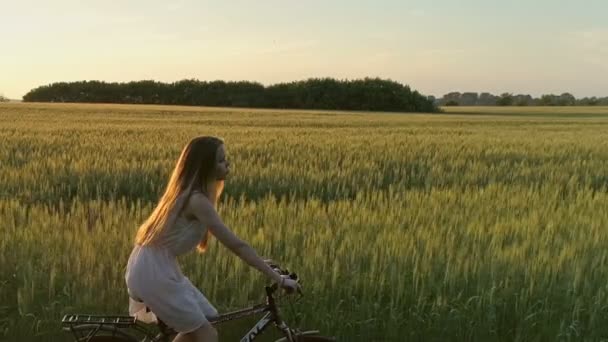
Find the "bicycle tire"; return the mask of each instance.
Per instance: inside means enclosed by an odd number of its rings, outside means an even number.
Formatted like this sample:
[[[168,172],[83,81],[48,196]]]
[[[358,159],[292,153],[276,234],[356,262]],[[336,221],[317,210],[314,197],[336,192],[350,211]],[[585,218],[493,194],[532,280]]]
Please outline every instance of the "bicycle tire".
[[[336,340],[337,339],[331,337],[319,335],[310,335],[306,336],[296,337],[295,341],[298,342],[335,342]]]
[[[94,336],[89,339],[85,341],[92,342],[130,342],[133,340],[125,339],[122,337],[112,336],[109,335],[105,336]]]
[[[320,336],[319,331],[303,331],[305,332],[300,332],[294,335],[294,341],[299,342],[335,342],[337,338],[321,335]],[[288,342],[287,337],[282,337],[274,342]]]
[[[138,339],[116,327],[110,326],[101,326],[100,328],[98,324],[83,324],[72,327],[70,330],[74,335],[76,341],[81,342],[87,341],[88,342],[138,342]],[[98,329],[94,336],[87,337],[87,332]]]

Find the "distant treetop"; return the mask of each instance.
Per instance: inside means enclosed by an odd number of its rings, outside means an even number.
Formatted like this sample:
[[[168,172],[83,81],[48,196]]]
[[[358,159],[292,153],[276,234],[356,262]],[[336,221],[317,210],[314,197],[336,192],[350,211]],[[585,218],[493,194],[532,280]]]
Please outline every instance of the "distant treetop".
[[[514,96],[512,93],[504,93],[498,96],[486,92],[479,94],[475,92],[451,92],[433,102],[438,106],[531,106],[567,106],[608,105],[608,97],[601,98],[593,97],[588,97],[577,99],[570,93],[564,93],[560,95],[548,94],[543,95],[539,98],[533,98],[532,96],[519,94]]]
[[[125,83],[109,83],[98,81],[61,82],[37,87],[26,94],[22,99],[26,102],[78,102],[101,103],[157,104],[235,107],[343,110],[406,112],[439,112],[433,98],[425,96],[407,86],[394,81],[375,78],[369,78],[350,80],[338,80],[331,78],[311,78],[306,80],[264,86],[258,82],[240,81],[201,81],[193,79],[186,79],[171,83],[165,83],[148,80],[136,81]]]

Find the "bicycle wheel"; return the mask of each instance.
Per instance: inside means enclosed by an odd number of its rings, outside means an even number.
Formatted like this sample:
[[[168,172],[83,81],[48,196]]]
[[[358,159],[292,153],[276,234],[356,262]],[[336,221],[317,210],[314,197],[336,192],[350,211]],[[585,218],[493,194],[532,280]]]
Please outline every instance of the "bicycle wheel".
[[[108,326],[101,326],[93,324],[82,324],[74,327],[70,330],[74,335],[76,341],[81,342],[136,342],[139,340],[127,333],[122,331],[116,327]]]
[[[294,336],[294,341],[299,342],[335,342],[336,340],[335,338],[321,335],[320,336],[319,331],[307,331],[296,333]],[[287,336],[274,341],[277,342],[288,342]]]
[[[125,337],[111,336],[94,336],[89,339],[84,340],[84,341],[93,342],[130,342],[134,340],[128,339],[123,338]]]

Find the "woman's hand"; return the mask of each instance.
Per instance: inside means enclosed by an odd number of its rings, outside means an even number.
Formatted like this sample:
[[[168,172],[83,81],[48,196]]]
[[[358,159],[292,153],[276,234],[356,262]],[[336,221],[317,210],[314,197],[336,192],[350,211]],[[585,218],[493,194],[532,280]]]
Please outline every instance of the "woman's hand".
[[[279,285],[282,288],[288,293],[293,293],[301,288],[300,284],[295,280],[292,279],[287,276],[282,276],[282,280]]]

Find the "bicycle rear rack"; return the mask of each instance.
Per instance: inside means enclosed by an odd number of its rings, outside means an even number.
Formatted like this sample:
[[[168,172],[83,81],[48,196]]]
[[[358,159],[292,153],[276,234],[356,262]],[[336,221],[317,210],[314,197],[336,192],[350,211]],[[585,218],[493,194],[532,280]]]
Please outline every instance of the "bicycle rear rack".
[[[75,325],[86,324],[111,325],[115,326],[126,327],[131,326],[136,324],[136,318],[131,316],[121,315],[98,315],[77,314],[65,315],[62,320],[62,326],[67,327]]]
[[[139,340],[132,334],[150,336],[150,331],[139,323],[135,317],[124,315],[101,315],[79,314],[69,314],[62,317],[62,329],[65,331],[70,331],[78,342],[84,342],[89,341],[95,337],[100,336],[111,336],[121,338],[124,340]]]

